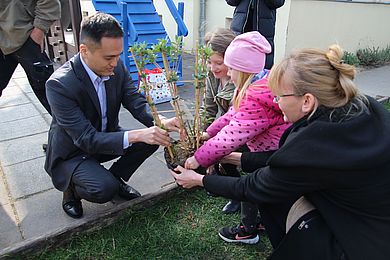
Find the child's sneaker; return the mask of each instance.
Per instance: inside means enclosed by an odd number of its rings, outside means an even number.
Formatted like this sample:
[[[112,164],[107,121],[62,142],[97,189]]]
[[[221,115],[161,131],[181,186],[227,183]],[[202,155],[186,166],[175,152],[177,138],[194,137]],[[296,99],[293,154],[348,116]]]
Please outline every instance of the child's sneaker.
[[[240,225],[237,226],[233,227],[226,227],[222,228],[219,232],[219,235],[224,241],[234,243],[255,244],[259,241],[259,237],[256,230],[254,233],[247,233],[245,230],[244,226]]]

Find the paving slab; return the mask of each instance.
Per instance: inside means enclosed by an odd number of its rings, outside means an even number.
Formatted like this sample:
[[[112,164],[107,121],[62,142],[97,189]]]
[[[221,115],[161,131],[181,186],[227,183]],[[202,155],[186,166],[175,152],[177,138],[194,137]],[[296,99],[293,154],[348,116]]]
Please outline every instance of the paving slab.
[[[174,180],[164,162],[157,158],[157,154],[158,155],[163,153],[163,149],[161,147],[154,155],[146,160],[133,175],[129,180],[129,184],[136,189],[143,195],[157,191],[161,189],[165,186],[170,184],[174,182]]]
[[[8,85],[2,92],[2,95],[0,99],[0,107],[10,106],[14,105],[23,104],[29,102],[29,99],[25,96],[23,92],[17,85],[13,86]],[[13,82],[13,81],[14,80],[10,81]]]
[[[11,121],[0,123],[0,131],[1,135],[0,137],[0,141],[6,141],[11,139],[15,139],[29,135],[33,135],[46,132],[48,131],[49,126],[43,117],[39,115],[35,114],[35,115],[30,117],[18,120]],[[13,110],[8,113],[10,114],[17,113],[17,110]],[[12,120],[11,118],[9,119],[2,119],[5,120]],[[31,109],[35,111],[35,109]]]
[[[40,193],[22,200],[16,201],[15,206],[20,222],[20,227],[25,239],[29,239],[34,237],[52,233],[56,230],[60,229],[68,225],[72,225],[83,222],[83,219],[73,219],[69,217],[63,212],[61,204],[62,200],[62,193],[54,189],[53,189]],[[103,204],[97,204],[88,202],[83,200],[82,202],[85,215],[98,215],[106,211],[115,206],[112,202],[110,202]]]
[[[21,78],[23,79],[27,79],[26,73],[25,72],[21,65],[19,64],[16,69],[13,75],[12,74],[12,78],[13,80]]]
[[[8,166],[18,163],[35,159],[40,157],[44,154],[42,150],[42,144],[47,142],[47,132],[43,133],[32,135],[11,140],[5,141],[0,142],[0,155],[2,168]]]
[[[28,77],[20,77],[18,78],[14,78],[14,82],[17,84],[18,88],[22,90],[22,92],[27,93],[33,93],[33,91],[31,87],[27,78]]]
[[[364,70],[358,73],[355,81],[359,89],[364,93],[373,97],[376,97],[377,95],[389,97],[390,95],[390,64],[379,68]]]
[[[0,205],[0,230],[1,228],[0,237],[0,250],[12,244],[22,241],[22,237],[16,222],[13,217],[14,215],[13,210],[10,204],[6,204],[4,205]]]
[[[15,106],[10,106],[2,108],[0,106],[0,115],[1,113],[0,122],[0,130],[1,128],[1,123],[12,122],[17,120],[34,118],[35,117],[40,116],[40,114],[33,104],[29,103],[25,103],[27,104],[23,104]],[[30,131],[29,129],[26,130]],[[18,123],[20,122],[15,122]]]
[[[53,185],[49,176],[44,169],[45,155],[44,157],[43,152],[41,157],[31,160],[18,163],[8,166],[3,167],[3,171],[8,183],[10,190],[11,196],[16,200],[20,198],[51,189],[53,189]]]

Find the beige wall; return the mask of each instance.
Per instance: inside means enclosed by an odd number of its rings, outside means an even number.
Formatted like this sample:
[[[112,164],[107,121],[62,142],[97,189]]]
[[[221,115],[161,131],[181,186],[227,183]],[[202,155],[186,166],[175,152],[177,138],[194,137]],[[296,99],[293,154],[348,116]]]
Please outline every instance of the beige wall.
[[[230,26],[229,20],[231,20],[234,11],[234,7],[232,7],[226,4],[225,0],[206,0],[206,24],[205,31],[207,32],[212,31],[217,28],[220,27],[225,28],[229,28]]]
[[[280,60],[284,57],[287,43],[287,31],[289,24],[290,8],[291,4],[291,0],[286,0],[284,5],[281,8],[277,9],[277,15],[274,42],[274,46],[275,50],[274,55],[274,61],[276,62]]]
[[[91,0],[81,0],[80,3],[81,8],[82,12],[87,12],[89,16],[93,14],[97,12],[96,11]]]
[[[389,0],[360,0],[368,3],[341,2],[320,0],[286,0],[285,5],[277,10],[277,17],[275,37],[275,61],[279,60],[286,54],[295,48],[312,47],[326,48],[333,43],[338,43],[346,50],[353,52],[360,48],[375,47],[384,48],[390,44],[390,7]],[[218,27],[229,27],[227,22],[232,16],[234,8],[227,5],[224,0],[205,0],[206,6],[205,32],[210,31]],[[184,2],[185,8],[184,20],[189,30],[189,34],[184,41],[185,50],[192,51],[199,37],[199,30],[200,0],[174,0],[176,6],[179,1]],[[154,0],[154,4],[158,13],[163,16],[163,23],[171,39],[177,32],[177,26],[163,0]],[[81,0],[83,10],[93,8],[92,1],[88,0]]]
[[[184,21],[188,29],[189,33],[184,39],[184,49],[187,51],[191,51],[193,47],[198,39],[199,13],[199,0],[181,0],[181,2],[184,2]],[[177,25],[172,16],[164,0],[154,0],[153,2],[158,13],[163,16],[162,20],[165,28],[170,38],[173,39],[176,34],[177,36]],[[177,7],[179,0],[174,0],[176,7]]]
[[[377,47],[384,48],[390,44],[390,5],[371,3],[361,3],[326,1],[304,0],[292,0],[289,12],[288,25],[286,33],[286,41],[285,52],[289,53],[292,49],[306,47],[312,47],[327,48],[330,44],[337,43],[341,45],[344,49],[353,52],[360,48],[373,47]]]

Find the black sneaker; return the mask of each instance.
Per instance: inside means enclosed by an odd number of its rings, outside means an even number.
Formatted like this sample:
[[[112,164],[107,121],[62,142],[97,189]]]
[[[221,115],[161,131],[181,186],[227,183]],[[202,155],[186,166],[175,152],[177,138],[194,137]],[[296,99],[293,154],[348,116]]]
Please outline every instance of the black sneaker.
[[[251,244],[255,244],[259,241],[259,237],[256,230],[254,233],[247,233],[245,230],[244,226],[240,225],[233,227],[225,227],[223,228],[219,231],[219,235],[224,241],[232,243],[240,243]]]

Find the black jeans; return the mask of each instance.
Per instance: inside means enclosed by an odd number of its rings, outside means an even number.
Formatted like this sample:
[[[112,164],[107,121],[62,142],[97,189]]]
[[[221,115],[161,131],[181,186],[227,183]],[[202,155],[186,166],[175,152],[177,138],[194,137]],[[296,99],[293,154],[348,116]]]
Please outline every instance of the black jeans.
[[[104,203],[110,201],[117,194],[119,187],[119,183],[118,178],[128,181],[133,173],[138,169],[140,165],[158,149],[158,145],[150,145],[143,143],[133,143],[126,151],[124,155],[120,156],[118,160],[107,170],[101,163],[117,158],[117,155],[96,155],[90,156],[77,167],[73,174],[71,182],[80,198],[96,203]]]
[[[20,63],[26,74],[33,91],[40,102],[51,115],[51,112],[49,104],[47,100],[45,86],[46,81],[54,71],[53,67],[50,60],[45,52],[41,52],[41,48],[39,44],[36,43],[29,37],[22,47],[13,53],[6,55],[4,55],[0,49],[0,98],[3,91],[8,84],[18,64]]]
[[[257,205],[247,202],[241,202],[241,223],[244,227],[247,232],[250,233],[254,233],[256,230],[258,212],[258,208]],[[225,173],[226,176],[239,177],[241,176],[240,173],[235,165],[227,164],[221,164],[222,168],[224,169]],[[250,149],[245,145],[241,147],[236,151],[242,152],[246,152]]]

